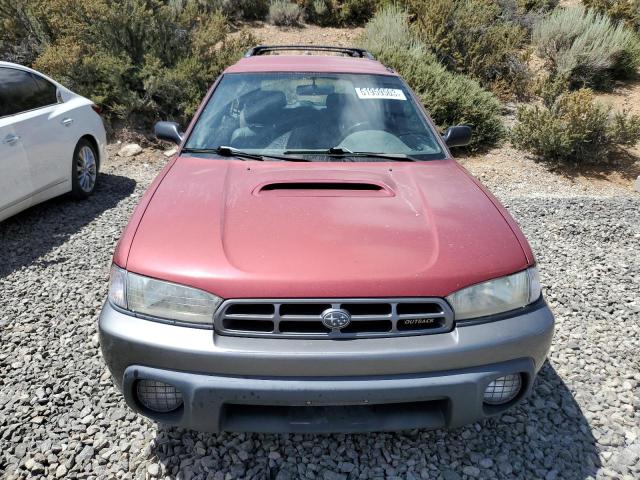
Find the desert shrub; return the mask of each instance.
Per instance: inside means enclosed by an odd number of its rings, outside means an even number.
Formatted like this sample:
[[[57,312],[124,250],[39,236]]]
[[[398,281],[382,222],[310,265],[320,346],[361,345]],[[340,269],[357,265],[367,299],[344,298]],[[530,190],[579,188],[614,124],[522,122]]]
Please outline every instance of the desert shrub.
[[[218,11],[228,18],[237,20],[241,19],[248,20],[262,20],[266,18],[269,11],[270,4],[269,0],[195,0],[197,2],[208,11]],[[180,11],[187,5],[193,2],[194,0],[168,0],[168,2],[175,10]]]
[[[366,49],[375,54],[380,55],[387,55],[391,52],[397,51],[401,51],[421,59],[427,59],[430,63],[436,61],[435,57],[430,54],[429,50],[412,32],[408,23],[408,12],[397,5],[390,5],[380,10],[377,15],[367,23],[361,42]]]
[[[393,68],[402,75],[418,96],[438,126],[443,129],[451,125],[460,124],[471,125],[474,133],[471,149],[493,144],[500,140],[504,132],[500,118],[501,106],[498,100],[475,81],[463,75],[447,71],[421,41],[415,37],[407,22],[407,12],[397,6],[391,5],[380,10],[366,26],[361,42],[362,46],[373,53],[381,62]]]
[[[413,29],[420,39],[449,70],[467,74],[478,80],[484,86],[490,88],[500,95],[524,97],[529,89],[529,74],[526,63],[526,53],[523,49],[527,42],[528,32],[522,12],[513,2],[493,0],[406,0],[410,14],[413,16]],[[506,5],[511,5],[510,14],[506,10]]]
[[[558,4],[560,0],[516,0],[515,3],[519,10],[525,12],[535,11],[542,12],[550,11],[554,9]]]
[[[638,31],[640,30],[640,0],[584,0],[583,3],[589,8],[591,8],[600,13],[606,14],[615,21],[622,21],[628,26]]]
[[[208,87],[222,70],[257,41],[246,33],[231,37],[227,18],[205,2],[195,0],[183,2],[167,2],[160,0],[89,0],[82,2],[75,0],[26,0],[20,4],[25,14],[17,23],[18,31],[29,32],[37,25],[40,33],[29,35],[34,46],[25,58],[32,57],[27,63],[50,75],[77,92],[90,98],[104,109],[106,120],[113,122],[123,121],[132,126],[146,126],[157,118],[171,118],[184,122],[192,115]],[[0,0],[0,6],[12,5],[11,0]],[[0,21],[6,20],[5,11],[0,8]]]
[[[299,26],[302,19],[302,10],[298,5],[287,0],[273,0],[269,8],[269,14],[268,18],[271,24],[281,26]]]
[[[42,50],[42,46],[50,39],[46,21],[42,19],[37,5],[25,2],[16,2],[12,0],[0,0],[0,59],[17,63],[26,64],[31,64]]]
[[[340,24],[345,25],[360,25],[365,23],[375,14],[376,8],[379,2],[376,0],[344,0],[340,8],[339,19],[340,17]]]
[[[548,160],[566,161],[590,163],[607,161],[612,153],[621,147],[634,145],[640,141],[640,117],[621,113],[611,114],[611,109],[595,101],[590,89],[581,89],[576,91],[562,94],[550,108],[542,106],[522,106],[517,113],[517,123],[512,131],[512,141],[516,147],[529,151]]]
[[[607,16],[580,6],[563,9],[557,9],[537,25],[533,32],[533,41],[539,54],[547,63],[552,74],[566,78],[572,88],[580,87],[607,88],[613,79],[629,77],[634,74],[640,64],[640,42],[636,34],[621,23],[617,24]]]
[[[539,78],[534,89],[536,93],[542,100],[545,106],[550,107],[554,104],[557,98],[569,90],[569,82],[566,77],[557,75],[558,76],[544,76]]]
[[[544,15],[555,8],[558,4],[558,0],[498,0],[497,2],[501,10],[500,17],[502,21],[517,25],[523,28],[527,34],[526,36],[527,42],[530,38],[530,33],[533,28],[541,19]]]
[[[378,5],[387,0],[298,0],[298,3],[303,10],[305,17],[308,22],[324,26],[337,26],[362,25],[373,16]]]

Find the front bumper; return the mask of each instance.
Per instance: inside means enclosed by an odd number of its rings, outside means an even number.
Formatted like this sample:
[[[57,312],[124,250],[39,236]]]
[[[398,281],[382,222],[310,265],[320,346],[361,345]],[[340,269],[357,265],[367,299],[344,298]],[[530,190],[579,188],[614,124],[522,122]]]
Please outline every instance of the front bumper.
[[[107,302],[101,314],[99,328],[103,356],[130,407],[160,422],[201,430],[263,431],[342,432],[454,427],[500,412],[521,400],[530,390],[536,374],[546,357],[553,333],[554,318],[542,300],[538,305],[506,318],[480,324],[458,327],[449,333],[423,336],[338,341],[247,338],[218,336],[213,331],[165,324],[134,317],[116,310]],[[135,398],[135,380],[147,378],[173,384],[183,392],[184,406],[170,414],[157,414],[143,408]],[[525,386],[515,401],[499,407],[484,405],[481,397],[487,384],[498,376],[520,372]]]

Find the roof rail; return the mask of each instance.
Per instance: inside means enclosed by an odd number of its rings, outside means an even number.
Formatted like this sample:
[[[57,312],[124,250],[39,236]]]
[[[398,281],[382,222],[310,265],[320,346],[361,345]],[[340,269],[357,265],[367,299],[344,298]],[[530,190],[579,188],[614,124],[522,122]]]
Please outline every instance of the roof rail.
[[[354,57],[365,58],[373,60],[374,56],[366,50],[359,48],[312,45],[259,45],[250,49],[245,53],[245,57],[249,57],[262,55],[268,52],[277,51],[304,51],[327,52],[342,53]]]

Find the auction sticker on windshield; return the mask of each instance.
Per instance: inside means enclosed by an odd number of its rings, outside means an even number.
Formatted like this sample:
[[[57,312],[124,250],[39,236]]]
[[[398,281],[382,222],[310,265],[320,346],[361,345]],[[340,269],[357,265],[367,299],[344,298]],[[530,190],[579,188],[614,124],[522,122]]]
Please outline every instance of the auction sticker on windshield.
[[[404,93],[401,89],[383,88],[375,88],[367,87],[365,88],[355,88],[357,95],[360,99],[385,99],[406,100],[406,97]]]

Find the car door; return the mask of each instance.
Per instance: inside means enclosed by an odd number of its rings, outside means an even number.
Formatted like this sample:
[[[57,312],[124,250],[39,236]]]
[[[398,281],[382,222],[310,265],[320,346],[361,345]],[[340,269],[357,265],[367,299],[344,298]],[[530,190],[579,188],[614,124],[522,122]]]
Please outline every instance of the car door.
[[[24,93],[26,100],[22,112],[16,115],[14,123],[16,134],[20,137],[27,157],[34,193],[40,193],[58,186],[66,182],[70,182],[73,151],[75,144],[68,134],[69,127],[73,125],[73,119],[64,115],[58,110],[59,104],[56,86],[42,77],[31,72],[15,69],[14,75]]]
[[[14,88],[12,72],[8,68],[0,67],[0,220],[16,212],[29,206],[30,197],[33,191],[29,166],[21,138],[17,134],[14,127],[15,116],[19,112],[23,102],[20,96],[20,91]]]

